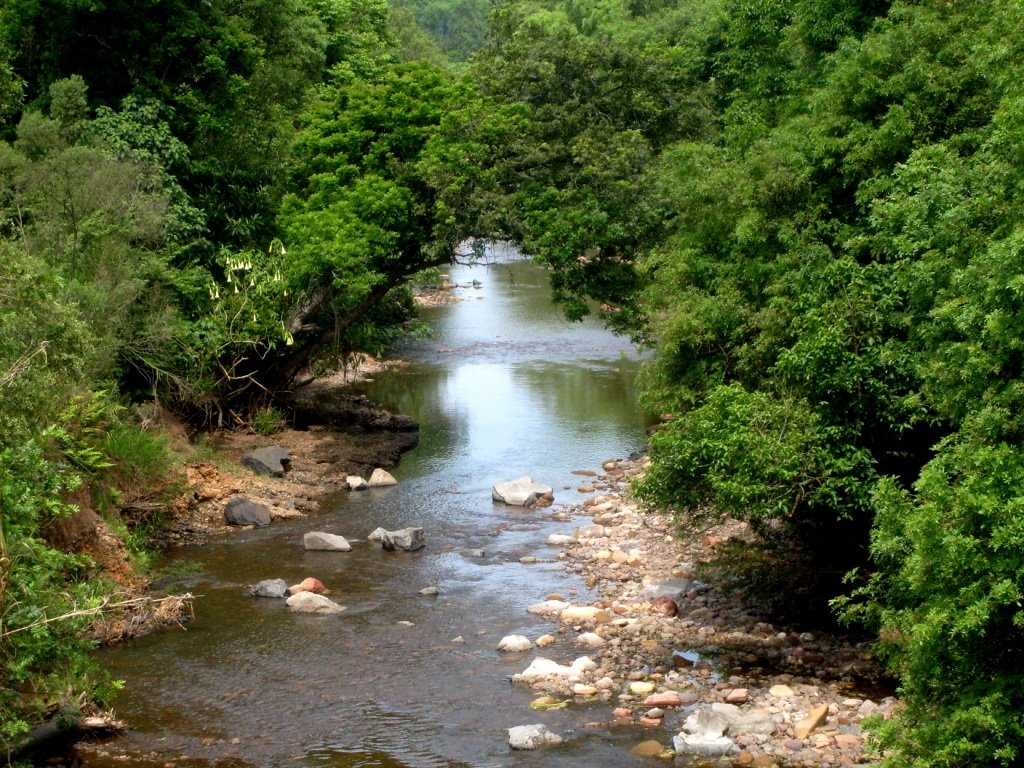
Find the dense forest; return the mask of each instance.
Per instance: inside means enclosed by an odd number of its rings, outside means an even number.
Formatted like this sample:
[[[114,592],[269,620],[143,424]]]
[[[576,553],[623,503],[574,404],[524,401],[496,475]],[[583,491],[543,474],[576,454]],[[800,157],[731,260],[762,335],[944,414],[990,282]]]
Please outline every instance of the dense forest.
[[[652,467],[635,489],[642,502],[693,529],[727,517],[748,522],[757,541],[733,557],[748,596],[789,594],[877,637],[879,653],[899,681],[904,707],[873,731],[886,766],[1017,766],[1024,759],[1024,218],[1024,8],[1015,0],[968,4],[930,0],[417,0],[149,0],[9,0],[0,9],[0,747],[7,752],[56,707],[103,700],[115,686],[92,666],[82,631],[110,593],[87,558],[60,550],[47,534],[86,491],[128,538],[142,538],[160,519],[119,519],[119,497],[140,484],[159,486],[168,448],[145,416],[158,406],[203,427],[252,424],[299,381],[359,350],[378,352],[399,337],[412,313],[410,281],[450,261],[467,238],[504,238],[550,267],[553,293],[571,319],[600,308],[610,327],[655,350],[644,384],[646,406],[667,417],[650,444]],[[782,572],[807,589],[797,592],[773,582]]]

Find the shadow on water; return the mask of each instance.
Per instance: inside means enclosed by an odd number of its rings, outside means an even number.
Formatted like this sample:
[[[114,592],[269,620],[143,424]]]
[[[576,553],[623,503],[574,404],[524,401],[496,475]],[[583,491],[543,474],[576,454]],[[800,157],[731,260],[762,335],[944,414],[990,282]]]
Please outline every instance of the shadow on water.
[[[407,343],[396,353],[410,363],[363,385],[363,392],[386,407],[415,417],[421,422],[421,442],[394,471],[399,486],[336,497],[316,517],[284,522],[168,555],[192,571],[180,583],[198,595],[195,620],[184,631],[164,632],[100,653],[106,668],[127,683],[114,711],[132,727],[126,736],[82,754],[84,765],[266,766],[576,766],[644,765],[627,752],[645,733],[599,725],[610,718],[608,705],[580,704],[558,711],[530,711],[531,691],[510,685],[509,677],[525,668],[534,654],[500,654],[494,649],[503,635],[557,633],[561,627],[525,613],[525,607],[556,592],[580,600],[593,597],[577,577],[562,570],[547,535],[572,532],[575,524],[553,521],[549,513],[508,508],[491,502],[491,485],[526,473],[556,488],[556,505],[580,500],[572,470],[597,468],[602,460],[643,448],[647,420],[636,405],[633,381],[640,359],[625,340],[609,335],[597,323],[569,324],[550,301],[545,272],[529,262],[452,268],[451,282],[481,287],[459,289],[460,302],[428,312],[435,336]],[[347,610],[332,617],[292,616],[281,601],[250,599],[247,586],[267,577],[296,581],[315,574]],[[567,744],[538,753],[510,753],[507,728],[541,721],[567,738]],[[364,540],[375,527],[398,528],[424,526],[429,546],[417,553],[386,552]],[[354,543],[351,553],[305,552],[301,534],[313,529],[340,533]],[[567,636],[543,653],[561,662],[581,655]],[[423,596],[419,589],[438,586],[438,596]],[[530,566],[518,561],[527,554],[542,560]]]

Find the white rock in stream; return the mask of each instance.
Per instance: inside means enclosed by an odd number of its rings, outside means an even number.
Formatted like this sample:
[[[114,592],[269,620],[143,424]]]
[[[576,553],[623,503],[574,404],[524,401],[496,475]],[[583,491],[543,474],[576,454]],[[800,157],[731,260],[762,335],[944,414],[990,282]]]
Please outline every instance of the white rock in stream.
[[[526,637],[522,635],[510,635],[502,638],[497,647],[497,651],[520,652],[532,649],[533,643]]]
[[[501,502],[513,506],[529,506],[535,504],[540,497],[552,494],[553,490],[551,486],[533,482],[529,476],[523,476],[514,480],[495,484],[492,489],[492,499],[497,502]]]
[[[534,724],[513,727],[508,729],[509,745],[512,749],[525,750],[536,749],[546,745],[562,743],[563,739],[552,732],[543,724]]]
[[[348,541],[342,536],[324,532],[314,531],[305,533],[303,538],[304,548],[307,550],[328,551],[345,552],[351,551],[352,548]]]
[[[293,595],[287,599],[286,603],[291,610],[297,612],[327,615],[339,613],[345,610],[345,607],[339,605],[325,596],[305,591]]]
[[[388,472],[381,468],[375,468],[372,473],[367,485],[372,488],[397,485],[398,481]]]
[[[369,488],[369,485],[365,479],[359,476],[353,475],[346,476],[346,482],[350,490],[355,491],[365,490]]]
[[[575,543],[576,540],[570,535],[564,534],[552,534],[547,538],[547,542],[549,545],[560,546],[567,546]]]
[[[543,681],[563,680],[570,683],[578,682],[586,672],[596,669],[596,663],[586,655],[575,660],[568,666],[560,664],[552,660],[539,657],[534,659],[524,672],[513,676],[513,681],[533,684]]]

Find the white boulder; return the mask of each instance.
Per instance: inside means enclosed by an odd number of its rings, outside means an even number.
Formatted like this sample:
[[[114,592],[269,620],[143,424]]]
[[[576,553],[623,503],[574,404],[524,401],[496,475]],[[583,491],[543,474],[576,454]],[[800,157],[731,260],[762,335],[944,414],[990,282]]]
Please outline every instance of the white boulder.
[[[288,598],[286,603],[291,610],[296,612],[326,615],[339,613],[345,610],[345,607],[339,605],[325,596],[311,592],[304,591],[295,594]]]
[[[514,506],[533,506],[541,497],[552,496],[553,490],[551,486],[533,482],[529,476],[523,476],[514,480],[495,484],[492,489],[492,500]]]
[[[543,724],[534,724],[513,727],[508,729],[509,744],[512,749],[525,750],[536,749],[546,745],[557,744],[561,743],[563,739],[552,732]]]

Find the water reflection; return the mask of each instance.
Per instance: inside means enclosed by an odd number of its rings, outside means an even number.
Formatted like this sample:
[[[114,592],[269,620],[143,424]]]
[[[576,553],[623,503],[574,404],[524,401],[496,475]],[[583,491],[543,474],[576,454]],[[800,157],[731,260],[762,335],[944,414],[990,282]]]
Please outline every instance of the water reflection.
[[[509,686],[507,677],[527,666],[530,656],[502,656],[494,649],[502,635],[519,632],[533,637],[558,628],[525,613],[525,607],[555,591],[588,598],[586,587],[561,570],[546,535],[573,531],[545,514],[493,505],[489,490],[495,482],[526,473],[555,487],[557,502],[577,500],[575,469],[596,467],[605,459],[643,447],[646,420],[636,407],[633,379],[639,360],[626,341],[609,335],[595,323],[569,324],[551,303],[545,273],[528,262],[451,269],[452,282],[481,285],[459,289],[461,302],[429,312],[435,336],[403,345],[397,354],[411,362],[363,386],[368,396],[421,421],[421,441],[394,472],[401,484],[393,488],[341,496],[317,518],[279,524],[173,555],[198,566],[187,587],[198,594],[196,620],[186,632],[161,633],[103,654],[104,663],[128,684],[115,709],[135,730],[110,747],[114,759],[90,754],[87,765],[114,765],[119,751],[138,764],[150,759],[182,765],[325,766],[552,766],[640,764],[627,751],[641,734],[592,728],[587,723],[607,715],[606,707],[582,706],[539,714],[528,709],[531,692]],[[280,602],[246,598],[246,585],[275,576],[291,582],[315,573],[348,610],[337,617],[292,616]],[[504,734],[510,726],[542,721],[569,738],[568,745],[536,755],[510,755]],[[414,524],[426,528],[429,547],[417,553],[388,553],[362,540],[377,525],[392,529]],[[301,533],[315,528],[359,540],[348,554],[304,552]],[[567,640],[544,653],[563,662],[579,653]],[[528,566],[518,560],[528,553],[550,561]],[[424,586],[439,586],[437,598],[418,594]]]

